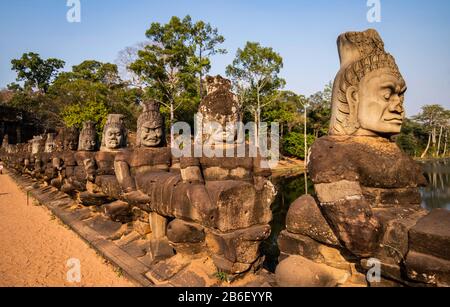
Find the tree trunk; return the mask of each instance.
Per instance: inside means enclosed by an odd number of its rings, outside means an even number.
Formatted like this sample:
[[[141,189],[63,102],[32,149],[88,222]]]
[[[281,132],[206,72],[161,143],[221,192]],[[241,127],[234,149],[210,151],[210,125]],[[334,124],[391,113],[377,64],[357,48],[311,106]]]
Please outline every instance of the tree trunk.
[[[174,132],[173,128],[174,122],[174,105],[172,101],[170,104],[170,140],[171,148],[175,147],[174,146]]]
[[[308,153],[307,134],[307,112],[306,107],[305,105],[304,112],[304,170],[305,190],[305,194],[308,195],[308,184],[307,179],[308,181],[307,170],[307,161]]]
[[[421,156],[421,158],[424,158],[427,154],[431,144],[432,134],[430,133],[428,142],[427,146],[425,150]]]
[[[440,131],[438,142],[437,153],[436,151],[436,156],[439,157],[440,150],[441,146],[441,143],[443,131],[443,126],[441,126]]]
[[[432,132],[432,144],[433,146],[431,147],[435,148],[436,147],[437,139],[436,127],[433,127]]]
[[[260,93],[258,88],[257,93],[257,105],[255,117],[255,145],[258,149],[259,147],[259,136],[260,130],[259,132],[260,118],[260,111],[261,113],[260,106]]]
[[[203,71],[201,66],[200,66],[199,85],[199,95],[201,101],[203,98]],[[202,61],[202,51],[200,47],[199,57],[200,61],[200,65],[201,65]]]
[[[443,155],[441,156],[445,157],[447,152],[448,138],[448,130],[446,130],[445,139],[445,140]]]

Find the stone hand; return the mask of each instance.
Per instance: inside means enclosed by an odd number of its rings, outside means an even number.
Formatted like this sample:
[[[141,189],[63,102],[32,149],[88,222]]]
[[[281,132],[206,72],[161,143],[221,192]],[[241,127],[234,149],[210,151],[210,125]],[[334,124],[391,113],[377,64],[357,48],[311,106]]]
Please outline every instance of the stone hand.
[[[123,200],[127,202],[131,205],[140,204],[146,204],[151,202],[151,197],[150,197],[146,194],[140,191],[131,191],[133,192],[129,192],[122,195]]]

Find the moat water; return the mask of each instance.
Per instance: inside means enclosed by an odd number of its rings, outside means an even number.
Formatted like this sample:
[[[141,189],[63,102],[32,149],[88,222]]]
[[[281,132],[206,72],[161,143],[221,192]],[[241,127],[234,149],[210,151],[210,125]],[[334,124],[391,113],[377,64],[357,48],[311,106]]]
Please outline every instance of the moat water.
[[[263,243],[262,250],[266,257],[265,267],[271,271],[274,270],[278,262],[279,250],[277,244],[277,239],[279,234],[285,227],[285,220],[290,205],[300,196],[305,194],[305,178],[303,174],[298,176],[289,178],[282,178],[276,179],[274,183],[277,187],[278,191],[277,197],[272,207],[273,214],[272,231],[270,238]],[[423,202],[422,206],[429,210],[440,208],[450,210],[450,159],[437,160],[422,162],[424,173],[429,183],[427,187],[421,189],[422,198]],[[314,190],[312,182],[308,181],[308,193],[313,194]]]

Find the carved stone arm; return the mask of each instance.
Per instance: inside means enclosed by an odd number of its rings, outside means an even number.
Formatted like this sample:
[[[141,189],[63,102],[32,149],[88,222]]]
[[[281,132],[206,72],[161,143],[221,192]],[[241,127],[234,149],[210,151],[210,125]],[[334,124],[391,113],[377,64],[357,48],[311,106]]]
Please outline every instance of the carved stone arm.
[[[374,216],[370,204],[363,195],[359,182],[343,180],[339,182],[316,184],[315,188],[323,214],[328,221],[338,237],[346,247],[349,250],[354,254],[361,257],[371,256],[378,247],[382,233],[382,228],[378,220]]]
[[[86,159],[82,161],[85,169],[86,175],[87,176],[86,179],[91,182],[95,182],[96,172],[96,163],[94,159]]]
[[[126,193],[137,190],[136,189],[136,185],[134,180],[131,175],[130,169],[128,163],[124,161],[115,161],[114,164],[114,168],[116,177],[121,187],[123,192]]]

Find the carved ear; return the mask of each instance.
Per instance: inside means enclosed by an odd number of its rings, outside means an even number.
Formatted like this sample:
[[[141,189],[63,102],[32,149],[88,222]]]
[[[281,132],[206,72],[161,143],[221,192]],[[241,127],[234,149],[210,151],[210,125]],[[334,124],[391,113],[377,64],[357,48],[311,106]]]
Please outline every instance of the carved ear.
[[[358,112],[359,100],[358,89],[356,86],[352,86],[347,89],[346,93],[346,97],[348,104],[349,108],[348,127],[352,130],[350,134],[354,133],[358,128],[359,130]]]

